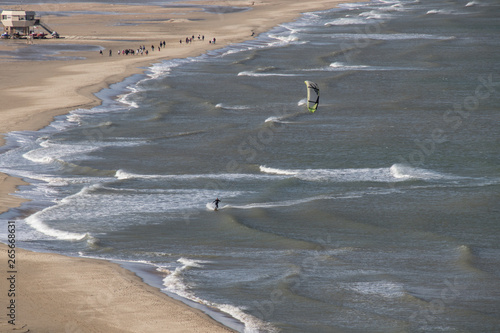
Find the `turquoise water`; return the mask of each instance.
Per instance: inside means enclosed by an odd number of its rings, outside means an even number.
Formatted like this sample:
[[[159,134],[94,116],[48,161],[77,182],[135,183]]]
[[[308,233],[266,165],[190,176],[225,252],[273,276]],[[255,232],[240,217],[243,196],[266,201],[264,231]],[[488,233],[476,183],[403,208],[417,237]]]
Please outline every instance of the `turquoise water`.
[[[26,178],[32,185],[23,187],[20,195],[33,201],[0,217],[5,220],[18,218],[18,238],[24,248],[130,262],[129,267],[160,285],[165,292],[225,314],[220,320],[244,332],[486,332],[500,329],[499,213],[500,209],[499,99],[500,3],[493,1],[382,1],[341,6],[338,10],[304,14],[298,21],[283,24],[251,41],[221,49],[196,58],[167,61],[152,66],[145,75],[134,76],[99,93],[104,105],[88,110],[75,110],[39,132],[12,132],[0,156],[0,171]],[[316,82],[322,91],[319,109],[313,114],[306,112],[304,79]],[[212,200],[221,198],[220,211],[213,212]]]

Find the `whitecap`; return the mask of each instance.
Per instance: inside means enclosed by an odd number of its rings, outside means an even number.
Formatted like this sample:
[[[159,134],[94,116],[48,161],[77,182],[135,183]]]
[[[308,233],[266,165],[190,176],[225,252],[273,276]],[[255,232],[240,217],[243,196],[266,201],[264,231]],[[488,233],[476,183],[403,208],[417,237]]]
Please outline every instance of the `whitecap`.
[[[228,314],[232,317],[245,324],[245,333],[262,332],[275,333],[280,332],[270,324],[266,323],[259,319],[245,312],[241,308],[228,304],[222,304],[217,306],[220,310]]]
[[[450,15],[456,13],[452,10],[438,9],[435,9],[427,11],[426,15],[438,14],[445,15]]]
[[[302,98],[304,99],[299,100],[297,104],[298,106],[302,106],[306,105],[307,101],[307,98]]]
[[[215,205],[211,202],[207,202],[209,203],[206,203],[206,209],[210,211],[215,209]]]
[[[373,20],[378,20],[387,19],[393,17],[393,15],[389,14],[381,13],[380,11],[372,10],[372,11],[360,13],[359,16],[361,17],[365,17],[366,19]]]
[[[115,178],[120,179],[168,179],[183,180],[204,179],[202,178],[211,179],[216,179],[236,181],[237,180],[245,180],[249,179],[256,180],[260,179],[265,180],[268,178],[258,174],[232,173],[208,174],[183,174],[151,175],[137,174],[129,172],[120,169],[115,172]]]
[[[46,210],[43,210],[32,215],[25,219],[26,223],[41,233],[47,236],[53,237],[60,240],[65,240],[76,241],[81,240],[87,236],[87,233],[77,233],[65,231],[60,230],[52,228],[43,222],[39,216]]]
[[[356,292],[357,293],[365,295],[375,295],[380,296],[386,298],[399,298],[405,295],[404,289],[402,284],[397,283],[389,281],[376,281],[372,282],[360,282],[344,284],[346,288]]]
[[[220,304],[202,299],[197,296],[192,292],[191,287],[184,279],[184,271],[194,268],[202,269],[205,264],[210,263],[209,261],[195,260],[182,257],[178,261],[181,265],[163,279],[163,284],[166,290],[182,297],[195,302],[209,307],[218,309],[243,323],[246,326],[244,332],[260,332],[264,331],[269,332],[276,332],[273,326],[245,312],[244,309],[230,304]]]
[[[285,35],[270,34],[269,37],[278,40],[284,44],[289,44],[289,43],[298,41],[299,39],[296,35],[292,33],[293,34]]]
[[[266,73],[250,71],[244,71],[238,73],[238,76],[244,76],[257,77],[276,76],[288,77],[291,76],[298,76],[298,74],[294,74],[276,73]]]
[[[134,174],[133,173],[127,172],[121,169],[120,169],[116,171],[115,177],[120,180],[138,178],[143,178],[147,176]]]
[[[68,122],[72,122],[74,123],[81,124],[81,115],[75,113],[71,113],[67,115],[66,118]]]
[[[334,62],[329,65],[329,69],[332,70],[364,70],[370,68],[374,68],[369,66],[363,65],[345,65],[344,63],[338,62]]]
[[[415,167],[410,166],[402,164],[395,164],[390,167],[390,172],[393,177],[397,179],[414,179],[429,180],[452,179],[460,179],[461,177],[454,176],[448,175],[434,171]]]
[[[199,268],[203,267],[202,263],[206,263],[208,262],[194,260],[181,257],[178,261],[181,265],[176,267],[174,271],[163,279],[163,285],[167,291],[174,293],[180,296],[193,301],[203,304],[204,302],[203,300],[195,296],[190,290],[189,286],[184,282],[183,273],[184,271],[194,267]]]
[[[214,107],[222,109],[235,110],[244,110],[251,109],[251,106],[245,105],[230,105],[223,103],[219,103]]]
[[[292,176],[305,181],[325,181],[348,182],[363,181],[386,182],[394,181],[394,178],[390,174],[389,168],[371,168],[349,169],[285,169],[273,168],[265,166],[260,166],[260,171],[265,173],[286,176]]]
[[[297,175],[298,173],[298,171],[294,170],[289,170],[274,168],[269,167],[265,166],[260,166],[259,168],[261,172],[272,174],[283,175]]]
[[[272,116],[268,118],[264,121],[267,123],[268,122],[279,122],[280,120],[280,118],[276,116]]]
[[[27,152],[22,155],[25,159],[36,163],[47,164],[56,162],[60,160],[64,157],[74,156],[76,155],[80,156],[84,154],[95,151],[100,148],[95,145],[81,145],[63,144],[47,140],[40,143],[40,148],[34,149]]]
[[[191,61],[193,60],[191,58],[187,58],[185,59],[176,59],[161,61],[163,62],[153,64],[149,69],[149,71],[148,75],[151,79],[155,79],[169,75],[172,71],[173,69]]]
[[[352,25],[361,25],[366,24],[366,19],[358,18],[344,17],[346,18],[342,18],[331,21],[324,24],[326,26],[333,26]]]
[[[292,176],[305,181],[322,181],[345,182],[398,182],[417,179],[426,181],[437,180],[459,180],[464,178],[430,170],[408,166],[401,164],[395,164],[388,168],[362,168],[340,169],[283,169],[270,167],[261,165],[259,170],[264,173],[285,176]]]

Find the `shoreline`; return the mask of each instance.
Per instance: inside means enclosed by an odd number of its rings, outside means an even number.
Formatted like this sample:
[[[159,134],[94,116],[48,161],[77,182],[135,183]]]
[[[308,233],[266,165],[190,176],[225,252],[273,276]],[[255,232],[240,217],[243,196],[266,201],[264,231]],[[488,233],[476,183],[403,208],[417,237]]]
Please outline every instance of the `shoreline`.
[[[303,13],[331,9],[342,3],[355,1],[319,0],[305,4],[298,1],[236,1],[196,1],[196,5],[222,5],[249,7],[248,11],[220,14],[207,13],[195,8],[166,8],[148,5],[144,6],[79,3],[49,4],[53,11],[89,10],[116,11],[120,13],[110,18],[116,23],[108,30],[100,20],[110,20],[109,15],[97,15],[79,14],[68,17],[48,16],[49,22],[62,36],[66,36],[64,28],[68,30],[68,37],[61,40],[49,40],[37,41],[37,45],[49,44],[93,45],[104,49],[104,56],[95,51],[83,51],[78,54],[86,59],[68,60],[27,61],[12,59],[4,60],[0,58],[0,69],[9,76],[15,76],[8,86],[0,83],[0,98],[6,103],[0,114],[3,120],[0,126],[0,146],[5,145],[4,134],[14,131],[39,130],[52,122],[54,118],[79,108],[91,108],[101,104],[102,100],[97,97],[97,93],[136,74],[144,74],[151,65],[166,60],[198,56],[229,45],[252,39],[250,32],[263,33],[282,23],[293,21]],[[175,312],[176,306],[180,306],[178,317],[170,320],[181,322],[180,326],[169,326],[174,332],[191,331],[201,327],[208,332],[229,332],[233,331],[203,313],[169,296],[159,289],[148,284],[136,273],[108,260],[80,258],[18,249],[21,263],[20,275],[24,281],[37,282],[36,276],[48,285],[37,283],[38,291],[27,282],[19,283],[19,298],[31,304],[25,308],[19,308],[17,329],[25,324],[24,329],[56,332],[62,320],[76,322],[75,327],[64,328],[116,332],[134,332],[155,331],[171,324],[163,321],[166,313]],[[82,301],[89,303],[90,307],[73,313],[74,308],[64,305],[78,293],[85,292],[93,279],[79,279],[86,272],[76,269],[82,264],[89,270],[105,269],[107,273],[97,279],[118,279],[132,289],[134,295],[147,294],[141,302],[147,307],[150,301],[162,303],[160,310],[150,307],[157,322],[149,326],[135,326],[127,321],[127,311],[132,311],[131,304],[135,302],[111,287],[111,283],[93,286],[93,291],[100,295],[104,287],[106,299],[123,297],[124,315],[112,310],[116,305],[113,301],[103,305],[95,295],[86,295]],[[0,214],[19,206],[27,200],[11,195],[19,185],[29,185],[21,179],[0,173]],[[156,44],[162,40],[167,40],[167,47],[143,56],[117,55],[116,50],[137,47],[139,43],[147,45]],[[123,39],[123,32],[127,32],[127,27],[118,25],[124,21],[151,17],[159,22],[141,26],[129,39]],[[179,43],[179,38],[193,33],[185,31],[194,31],[193,35],[206,32],[207,39],[213,36],[217,36],[217,45],[197,40],[189,45]],[[62,313],[59,322],[51,322],[44,317],[54,318],[53,313],[41,309],[51,306],[43,301],[47,297],[59,303],[58,311]],[[75,16],[88,22],[87,30],[81,31],[81,26],[70,28]],[[0,44],[0,50],[26,47],[22,41],[13,45]],[[25,5],[27,10],[41,11],[42,5]],[[167,32],[157,32],[170,23],[175,27]],[[90,311],[97,320],[89,323],[85,317]],[[0,244],[0,252],[6,257],[7,246]],[[159,20],[164,15],[169,15],[173,18],[165,22]],[[5,290],[7,281],[2,280],[0,287]],[[30,314],[27,321],[23,311]],[[108,57],[108,49],[115,51]],[[13,328],[9,324],[1,330]],[[76,268],[71,273],[67,266]],[[56,288],[59,284],[69,288]],[[72,55],[69,51],[60,55]],[[43,268],[50,263],[51,269]]]
[[[146,283],[135,273],[119,264],[106,260],[72,257],[51,253],[34,252],[17,248],[16,255],[18,262],[15,275],[10,273],[0,281],[0,288],[5,291],[15,286],[15,296],[2,302],[6,307],[12,299],[16,305],[14,316],[9,318],[4,313],[0,322],[0,332],[33,332],[160,332],[167,327],[173,332],[190,332],[202,329],[208,332],[237,332],[217,321],[205,313],[167,295],[157,288]],[[5,259],[8,247],[0,243],[0,252]],[[14,277],[13,281],[6,280],[9,276]],[[14,319],[15,326],[7,322]]]

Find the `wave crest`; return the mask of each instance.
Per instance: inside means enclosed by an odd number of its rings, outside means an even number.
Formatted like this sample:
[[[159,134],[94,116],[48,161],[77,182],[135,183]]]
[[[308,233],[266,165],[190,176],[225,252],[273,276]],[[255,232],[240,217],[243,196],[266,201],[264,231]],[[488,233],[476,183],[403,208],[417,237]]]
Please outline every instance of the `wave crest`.
[[[430,170],[412,167],[401,164],[395,164],[388,168],[363,168],[341,169],[282,169],[269,167],[263,165],[259,167],[260,171],[264,173],[285,176],[292,176],[307,181],[323,181],[346,182],[394,182],[398,182],[417,179],[426,181],[435,180],[458,180],[463,178],[455,176],[448,175]]]
[[[43,222],[39,217],[43,211],[34,214],[25,219],[26,223],[41,233],[47,236],[53,237],[57,239],[62,240],[78,241],[83,239],[86,237],[91,236],[86,233],[77,233],[65,231],[60,230],[52,228]]]

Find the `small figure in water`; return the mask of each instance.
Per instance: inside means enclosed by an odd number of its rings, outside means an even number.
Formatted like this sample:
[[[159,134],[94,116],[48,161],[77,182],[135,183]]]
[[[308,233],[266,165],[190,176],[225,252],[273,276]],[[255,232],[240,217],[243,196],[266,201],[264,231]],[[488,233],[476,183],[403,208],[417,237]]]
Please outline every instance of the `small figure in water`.
[[[212,202],[215,203],[215,210],[218,210],[218,205],[220,201],[221,203],[221,200],[217,198]]]

